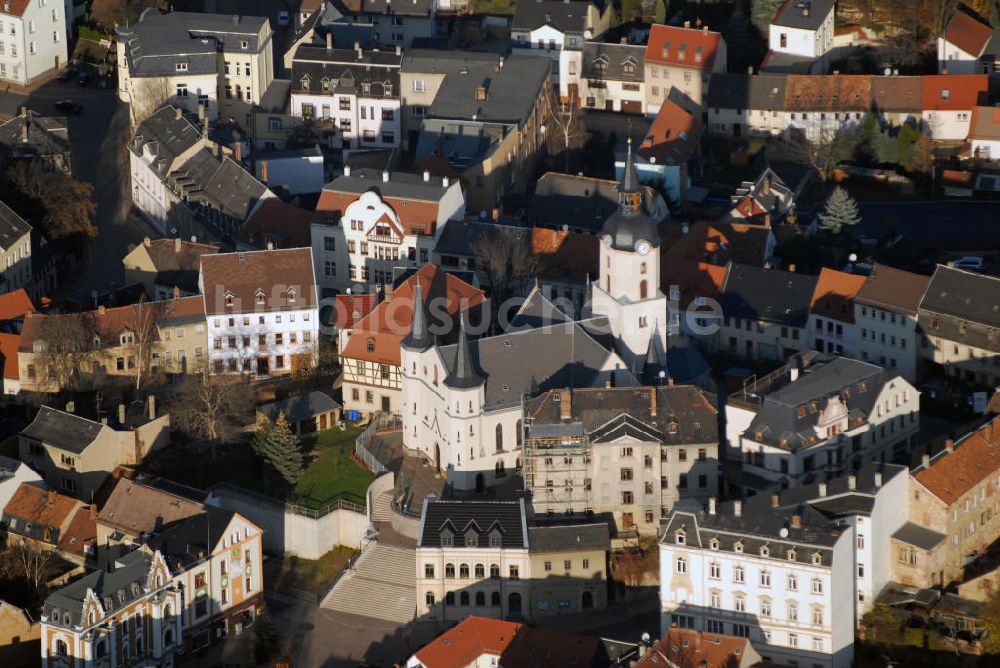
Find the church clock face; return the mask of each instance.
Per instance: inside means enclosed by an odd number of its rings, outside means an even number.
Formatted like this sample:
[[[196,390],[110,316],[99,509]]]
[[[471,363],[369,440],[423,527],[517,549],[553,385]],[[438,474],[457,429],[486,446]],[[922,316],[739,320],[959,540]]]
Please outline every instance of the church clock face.
[[[651,246],[649,242],[645,240],[640,240],[636,245],[636,251],[642,255],[646,255],[651,251]]]

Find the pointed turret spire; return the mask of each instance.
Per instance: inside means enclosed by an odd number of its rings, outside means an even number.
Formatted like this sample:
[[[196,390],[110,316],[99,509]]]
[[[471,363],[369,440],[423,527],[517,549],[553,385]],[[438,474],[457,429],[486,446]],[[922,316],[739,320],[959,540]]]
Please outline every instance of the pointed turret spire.
[[[434,338],[430,331],[429,315],[423,298],[421,284],[417,278],[413,294],[413,310],[410,333],[402,340],[402,345],[408,348],[422,351],[432,346],[434,342]]]
[[[627,157],[622,176],[619,185],[619,203],[622,208],[627,211],[637,211],[641,200],[641,185],[638,176],[634,155],[632,151],[632,140],[630,136],[627,141]]]
[[[455,357],[451,372],[445,380],[445,384],[450,387],[464,389],[476,387],[482,384],[484,380],[476,370],[473,362],[471,350],[467,334],[467,315],[464,311],[460,318],[460,324],[459,335],[455,350]]]
[[[659,371],[666,371],[665,353],[662,349],[659,333],[658,320],[652,329],[642,371],[648,383],[659,383]]]

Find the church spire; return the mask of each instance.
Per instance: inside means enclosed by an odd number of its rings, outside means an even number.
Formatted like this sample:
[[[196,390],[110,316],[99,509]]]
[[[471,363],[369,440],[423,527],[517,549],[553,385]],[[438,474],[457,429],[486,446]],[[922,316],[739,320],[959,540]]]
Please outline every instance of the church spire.
[[[642,193],[641,185],[638,176],[634,155],[632,151],[632,140],[630,136],[627,140],[627,156],[622,176],[619,182],[619,204],[622,210],[626,212],[634,212],[638,211]]]
[[[410,332],[402,342],[403,346],[421,351],[431,347],[434,342],[433,336],[430,332],[430,326],[426,303],[424,302],[419,278],[417,278],[413,294],[413,309]]]
[[[458,341],[456,345],[454,362],[451,372],[445,380],[445,384],[450,387],[462,389],[469,389],[480,385],[485,381],[474,368],[471,350],[467,334],[467,313],[463,312],[460,317],[460,325]]]

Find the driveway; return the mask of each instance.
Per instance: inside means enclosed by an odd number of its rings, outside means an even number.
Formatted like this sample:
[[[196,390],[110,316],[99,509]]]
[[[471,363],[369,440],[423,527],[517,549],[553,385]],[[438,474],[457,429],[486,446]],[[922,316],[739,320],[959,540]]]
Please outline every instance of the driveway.
[[[32,110],[45,115],[66,115],[55,110],[54,104],[59,100],[69,98],[79,101],[85,107],[81,114],[69,117],[69,130],[73,153],[73,169],[75,177],[93,184],[97,206],[96,225],[100,234],[90,247],[91,267],[73,280],[64,277],[57,296],[88,295],[95,290],[101,292],[124,283],[123,259],[130,245],[139,243],[152,232],[141,220],[127,217],[132,203],[129,191],[129,167],[124,147],[128,137],[128,108],[118,100],[115,89],[100,89],[95,85],[81,87],[72,82],[52,81],[26,96],[0,92],[0,114],[17,114],[19,107],[25,104]]]

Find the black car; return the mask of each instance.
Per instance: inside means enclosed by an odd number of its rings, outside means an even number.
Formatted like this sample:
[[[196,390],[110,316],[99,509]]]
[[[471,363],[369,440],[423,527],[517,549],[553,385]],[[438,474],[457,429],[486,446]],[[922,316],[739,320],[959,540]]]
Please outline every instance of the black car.
[[[74,114],[80,114],[83,110],[83,106],[79,102],[70,99],[66,99],[55,102],[55,107],[57,110]]]
[[[70,66],[60,72],[57,77],[57,80],[65,82],[76,78],[79,72],[75,67]]]
[[[90,84],[93,80],[93,74],[87,71],[80,73],[76,80],[78,85],[82,86],[86,86]]]

